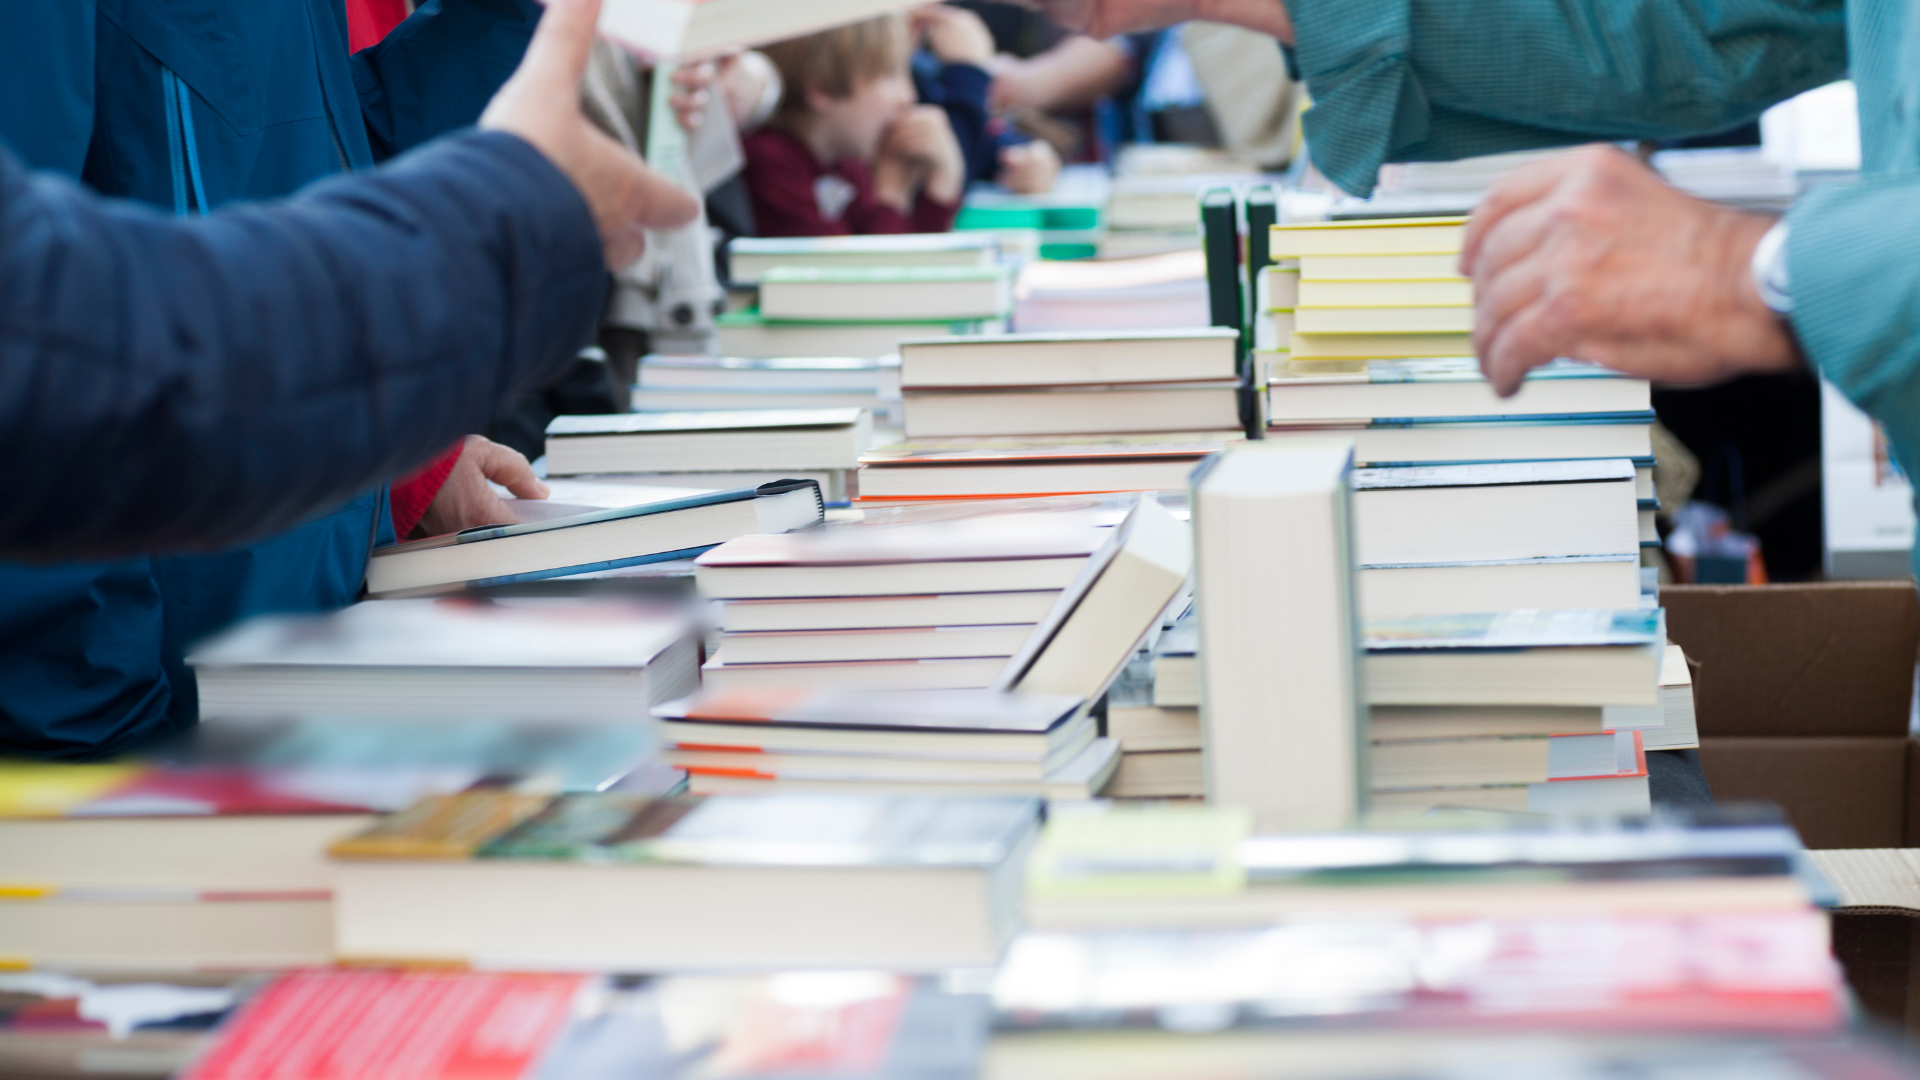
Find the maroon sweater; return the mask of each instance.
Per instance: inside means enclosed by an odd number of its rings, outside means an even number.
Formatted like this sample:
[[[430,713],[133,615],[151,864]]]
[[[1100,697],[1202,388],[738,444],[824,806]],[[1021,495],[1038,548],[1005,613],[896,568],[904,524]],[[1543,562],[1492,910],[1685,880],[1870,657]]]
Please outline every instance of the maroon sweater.
[[[937,232],[949,230],[959,210],[957,203],[940,203],[920,193],[909,216],[875,199],[869,168],[864,161],[847,160],[831,167],[820,164],[798,137],[778,129],[761,129],[743,139],[746,158],[745,173],[759,235],[768,237]]]

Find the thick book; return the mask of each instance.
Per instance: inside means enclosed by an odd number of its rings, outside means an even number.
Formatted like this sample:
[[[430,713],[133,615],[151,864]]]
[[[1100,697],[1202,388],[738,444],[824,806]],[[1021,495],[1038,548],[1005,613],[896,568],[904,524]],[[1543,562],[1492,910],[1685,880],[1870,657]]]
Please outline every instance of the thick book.
[[[951,627],[1035,624],[1045,617],[1059,597],[1059,590],[1031,590],[1027,591],[890,596],[731,600],[720,604],[720,627],[727,632],[849,630],[900,627]]]
[[[1464,280],[1377,280],[1353,281],[1304,278],[1299,283],[1294,305],[1303,308],[1347,308],[1352,309],[1430,307],[1472,308],[1474,302],[1471,282]]]
[[[1370,734],[1374,743],[1457,738],[1481,738],[1589,734],[1617,729],[1607,714],[1619,707],[1537,706],[1420,706],[1376,705],[1370,708]]]
[[[715,318],[715,329],[719,352],[732,357],[880,357],[897,352],[901,340],[939,334],[981,334],[1005,330],[1005,319],[857,321],[827,323],[817,322],[789,322],[766,319],[759,312],[729,312]]]
[[[1105,515],[1083,513],[989,515],[957,520],[842,528],[775,535],[746,536],[720,546],[696,559],[696,580],[702,595],[719,599],[886,596],[1063,589],[1072,582],[1086,560],[1106,539]]]
[[[857,267],[853,268],[781,267],[766,270],[760,277],[760,314],[769,319],[810,322],[841,321],[966,320],[1004,317],[1012,310],[1012,267],[986,266]]]
[[[1424,566],[1442,563],[1513,561],[1561,557],[1637,555],[1641,542],[1634,467],[1628,459],[1366,469],[1355,471],[1353,507],[1359,561],[1365,567]]]
[[[1330,430],[1354,441],[1357,467],[1427,464],[1460,464],[1588,458],[1627,458],[1639,461],[1652,459],[1651,428],[1654,417],[1650,411],[1633,418],[1531,420],[1527,419],[1452,422],[1370,421],[1358,427],[1341,426]],[[1268,427],[1267,440],[1322,437],[1331,431],[1322,423],[1306,425]],[[1269,416],[1273,413],[1270,389]]]
[[[1475,353],[1471,333],[1397,333],[1393,332],[1312,334],[1295,331],[1285,344],[1295,362],[1387,359],[1472,358]]]
[[[961,232],[814,237],[736,237],[727,243],[729,280],[736,285],[757,285],[768,271],[783,268],[829,269],[950,266],[990,267],[998,260],[999,248],[998,234],[991,231],[965,231]]]
[[[1221,432],[1210,438],[1187,439],[1185,432],[1166,436],[1120,436],[1078,443],[1024,442],[1017,440],[924,440],[877,448],[862,456],[859,486],[861,499],[958,498],[992,496],[1033,496],[1183,490],[1190,472],[1206,456],[1242,439],[1237,432]]]
[[[690,771],[689,790],[695,794],[724,795],[832,794],[878,796],[1006,797],[1010,796],[1043,798],[1052,802],[1086,801],[1101,795],[1109,784],[1122,757],[1114,740],[1092,737],[1081,750],[1037,779],[943,778],[822,778],[799,776],[745,775],[738,772]]]
[[[557,416],[549,423],[546,434],[547,472],[554,476],[609,473],[746,470],[813,470],[853,468],[872,440],[871,415],[858,407],[814,410],[790,409],[727,411],[652,412]]]
[[[1471,357],[1368,362],[1358,371],[1323,372],[1293,370],[1269,373],[1269,424],[1277,426],[1311,423],[1361,423],[1397,420],[1434,420],[1524,416],[1538,418],[1614,417],[1638,420],[1651,408],[1651,386],[1646,380],[1627,377],[1590,364],[1561,360],[1533,369],[1513,397],[1499,398]]]
[[[1247,808],[1261,829],[1335,826],[1352,818],[1362,805],[1366,789],[1366,695],[1358,646],[1350,445],[1340,440],[1276,447],[1252,443],[1217,456],[1194,479],[1192,499],[1198,569],[1196,589],[1208,799],[1219,805]]]
[[[1106,690],[1186,585],[1194,568],[1190,528],[1151,498],[1145,498],[1086,563],[1078,578],[1065,589],[1051,613],[1036,629],[996,683],[997,689],[1030,693],[1069,694],[1091,702]]]
[[[897,392],[899,388],[899,363],[893,357],[784,357],[760,358],[667,355],[654,354],[640,358],[639,383],[649,389],[678,388],[709,391],[824,393],[834,392],[867,393]]]
[[[655,707],[664,743],[681,748],[711,747],[770,752],[852,753],[939,756],[982,760],[1035,761],[1051,758],[1078,740],[1077,729],[1086,722],[1080,700],[1069,695],[1011,694],[984,690],[932,694],[790,689],[770,692],[708,692]]]
[[[794,480],[729,491],[696,494],[628,507],[517,525],[488,527],[376,549],[367,566],[367,590],[375,598],[473,589],[692,557],[723,542],[748,534],[785,532],[819,523],[824,517],[824,500],[816,482]]]
[[[1430,334],[1471,333],[1474,327],[1474,309],[1468,306],[1309,306],[1303,303],[1293,314],[1293,333],[1313,335],[1406,333],[1411,334]]]
[[[1002,898],[1017,887],[1023,856],[1037,829],[1040,803],[1030,798],[849,797],[824,795],[656,800],[598,792],[539,800],[503,792],[429,799],[334,847],[338,953],[344,958],[470,964],[476,967],[624,972],[645,971],[875,967],[906,971],[993,965],[1013,931],[1015,911]]]
[[[1102,386],[1071,386],[906,392],[903,405],[905,434],[912,439],[937,438],[1242,430],[1240,409],[1243,389],[1237,379],[1173,383],[1131,383]]]
[[[1438,788],[1535,784],[1552,781],[1642,775],[1644,762],[1634,733],[1602,733],[1450,738],[1415,741],[1399,740],[1375,743],[1370,750],[1370,777],[1374,793]]]
[[[904,388],[955,388],[1185,382],[1235,378],[1238,372],[1236,350],[1239,334],[1234,328],[1159,330],[1155,331],[1070,332],[909,339],[900,343],[901,383]]]
[[[1285,259],[1319,256],[1457,254],[1463,245],[1466,225],[1465,218],[1410,218],[1296,223],[1273,226],[1268,247],[1272,258]]]
[[[1464,285],[1468,280],[1459,273],[1457,252],[1395,255],[1311,255],[1300,258],[1298,268],[1301,280],[1369,282],[1386,281],[1437,281]]]
[[[1541,705],[1566,706],[1659,705],[1659,676],[1665,645],[1663,613],[1657,608],[1625,611],[1523,611],[1367,620],[1365,626],[1366,662],[1369,702],[1379,705]]]
[[[767,43],[794,37],[912,7],[900,0],[827,0],[801,5],[755,0],[606,0],[597,23],[601,33],[627,49],[658,63],[680,59],[705,59]]]
[[[422,719],[566,721],[571,719],[642,716],[650,705],[682,696],[697,684],[697,639],[684,615],[629,603],[581,600],[523,606],[510,602],[423,600],[367,601],[328,615],[265,616],[250,620],[195,649],[187,658],[196,674],[203,717],[261,718],[348,715]]]
[[[1441,615],[1482,608],[1490,610],[1521,610],[1628,609],[1637,606],[1640,598],[1639,561],[1634,555],[1622,554],[1362,568],[1360,572],[1362,614],[1366,617]]]

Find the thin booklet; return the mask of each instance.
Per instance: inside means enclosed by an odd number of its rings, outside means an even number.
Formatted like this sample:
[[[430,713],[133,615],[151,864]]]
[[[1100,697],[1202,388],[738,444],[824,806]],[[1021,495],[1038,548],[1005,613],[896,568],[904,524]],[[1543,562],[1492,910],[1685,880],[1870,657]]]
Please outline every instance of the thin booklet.
[[[824,501],[816,480],[781,480],[756,487],[703,493],[541,521],[486,527],[377,549],[368,564],[368,595],[378,598],[479,588],[691,557],[736,537],[758,533],[781,533],[819,523],[824,517]]]

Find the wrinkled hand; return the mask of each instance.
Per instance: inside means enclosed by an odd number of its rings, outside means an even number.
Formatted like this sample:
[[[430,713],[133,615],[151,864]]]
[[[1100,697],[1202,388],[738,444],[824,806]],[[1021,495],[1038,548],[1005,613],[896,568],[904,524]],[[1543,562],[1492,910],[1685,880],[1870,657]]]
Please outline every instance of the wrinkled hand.
[[[889,127],[880,150],[880,164],[902,163],[920,172],[923,177],[926,194],[938,202],[949,203],[959,200],[964,184],[964,160],[946,113],[938,106],[916,104]]]
[[[1049,143],[1037,140],[1002,148],[999,153],[1000,171],[997,182],[1009,191],[1018,194],[1041,194],[1051,190],[1060,172],[1061,162],[1057,153]]]
[[[1283,0],[1037,0],[1037,5],[1050,20],[1063,27],[1099,38],[1166,27],[1192,19],[1225,23],[1264,33],[1290,45],[1293,40],[1292,24]]]
[[[527,459],[517,451],[477,435],[467,435],[460,457],[416,527],[425,535],[434,536],[488,525],[517,523],[512,513],[490,487],[489,480],[509,489],[517,498],[546,499],[549,489],[535,475]]]
[[[944,64],[966,64],[985,68],[994,60],[995,48],[991,32],[979,15],[971,11],[943,4],[936,4],[915,10],[913,17],[916,28],[924,37],[927,47]]]
[[[1459,266],[1474,282],[1476,306],[1474,340],[1484,373],[1502,395],[1514,394],[1527,371],[1558,356],[1584,359],[1664,383],[1706,383],[1749,372],[1790,370],[1801,363],[1797,346],[1784,324],[1760,299],[1749,272],[1752,254],[1772,219],[1721,207],[1678,192],[1636,159],[1612,147],[1595,145],[1521,169],[1496,184],[1472,216]]]
[[[550,0],[520,65],[487,106],[479,121],[480,128],[507,131],[531,143],[572,181],[589,206],[601,236],[608,268],[629,266],[644,250],[644,229],[677,227],[691,220],[699,208],[694,199],[588,123],[581,111],[579,93],[600,5],[599,0]]]

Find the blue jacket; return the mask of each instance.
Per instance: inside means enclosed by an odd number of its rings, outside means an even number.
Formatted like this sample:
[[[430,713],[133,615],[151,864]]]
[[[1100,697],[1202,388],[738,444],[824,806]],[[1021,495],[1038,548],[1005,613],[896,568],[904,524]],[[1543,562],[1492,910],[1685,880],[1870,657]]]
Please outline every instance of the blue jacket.
[[[0,19],[0,136],[34,166],[78,176],[100,192],[142,200],[185,216],[233,202],[281,197],[318,178],[366,166],[472,121],[519,60],[540,10],[535,0],[428,0],[382,43],[349,58],[345,14],[337,0],[29,0]],[[196,717],[192,676],[180,659],[191,643],[251,613],[338,608],[357,596],[370,547],[393,538],[383,489],[376,488],[272,538],[227,551],[48,568],[0,563],[0,748],[66,756],[103,752],[192,723]]]

